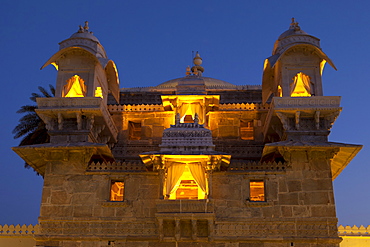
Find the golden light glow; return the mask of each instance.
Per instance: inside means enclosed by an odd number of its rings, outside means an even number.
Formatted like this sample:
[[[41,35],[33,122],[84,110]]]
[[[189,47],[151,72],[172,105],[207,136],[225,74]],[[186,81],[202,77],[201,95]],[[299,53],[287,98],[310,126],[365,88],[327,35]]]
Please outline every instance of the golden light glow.
[[[278,85],[278,97],[282,97],[282,89],[280,85]]]
[[[200,199],[205,199],[205,194],[199,187],[191,173],[188,166],[186,165],[185,169],[182,175],[179,180],[176,191],[175,191],[171,194],[170,195],[169,199],[175,200],[176,198],[177,200],[184,199],[191,199],[195,200]]]
[[[85,97],[86,91],[86,87],[84,83],[84,80],[77,75],[73,75],[68,81],[67,79],[67,83],[64,87],[63,94],[65,95],[62,97]]]
[[[101,87],[97,87],[95,91],[95,97],[98,97],[103,98],[102,89]]]
[[[116,181],[111,183],[110,197],[110,201],[123,201],[124,199],[124,183],[121,181]]]
[[[250,188],[249,186],[250,191],[250,195],[249,200],[252,201],[265,201],[265,193],[264,182],[265,181],[261,180],[256,181],[258,180],[252,181],[254,180],[250,181]]]
[[[54,66],[57,71],[58,71],[58,65],[54,62],[50,63]]]
[[[323,70],[327,61],[326,60],[322,60],[320,64],[320,73],[321,77],[323,73]]]
[[[263,71],[265,71],[266,68],[269,62],[267,58],[266,60],[265,58]]]
[[[217,107],[219,104],[220,95],[161,95],[162,103],[166,111],[169,110],[174,110],[175,112],[180,114],[180,123],[184,123],[186,114],[187,115],[191,116],[193,120],[197,112],[199,119],[198,117],[199,124],[205,124],[206,109],[211,105]]]
[[[309,97],[311,96],[310,92],[311,84],[309,76],[305,75],[304,73],[300,72],[293,78],[293,82],[291,84],[291,97]]]
[[[254,140],[254,132],[253,121],[240,121],[240,136],[242,140]]]

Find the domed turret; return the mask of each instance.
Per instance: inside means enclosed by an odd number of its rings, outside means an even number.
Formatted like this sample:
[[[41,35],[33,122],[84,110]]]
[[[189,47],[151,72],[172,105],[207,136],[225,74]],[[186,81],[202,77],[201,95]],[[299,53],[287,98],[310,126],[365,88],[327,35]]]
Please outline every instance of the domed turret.
[[[326,61],[335,69],[336,69],[333,63],[321,49],[319,39],[304,32],[300,27],[293,17],[292,21],[288,30],[282,33],[274,45],[272,56],[265,60],[262,83],[262,94],[263,102],[266,103],[272,95],[276,97],[302,97],[323,96],[322,85],[322,72]]]
[[[52,56],[43,66],[41,69],[52,63],[58,71],[56,87],[56,97],[101,97],[106,104],[109,91],[118,102],[119,94],[119,84],[118,73],[115,65],[113,61],[109,60],[103,47],[98,40],[89,29],[87,20],[84,27],[80,26],[78,31],[65,40],[59,43],[59,51]]]

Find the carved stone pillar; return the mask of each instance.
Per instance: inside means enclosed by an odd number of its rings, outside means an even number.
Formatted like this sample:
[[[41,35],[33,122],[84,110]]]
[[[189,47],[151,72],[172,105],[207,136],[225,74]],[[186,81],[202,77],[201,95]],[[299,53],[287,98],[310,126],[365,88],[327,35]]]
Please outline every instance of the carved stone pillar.
[[[197,221],[196,219],[192,219],[191,221],[192,225],[192,239],[195,240],[197,239]]]

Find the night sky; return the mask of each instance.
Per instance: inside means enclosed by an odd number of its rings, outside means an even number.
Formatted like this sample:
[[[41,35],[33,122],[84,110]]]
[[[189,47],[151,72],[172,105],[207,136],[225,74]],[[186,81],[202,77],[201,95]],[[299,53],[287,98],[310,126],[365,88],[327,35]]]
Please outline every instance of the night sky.
[[[303,31],[321,39],[321,47],[337,66],[338,72],[326,64],[323,77],[324,96],[342,96],[342,112],[333,127],[330,141],[365,145],[360,152],[334,182],[335,196],[339,225],[370,225],[370,197],[369,190],[370,164],[368,123],[370,122],[368,101],[370,92],[369,80],[370,28],[370,1],[317,1],[313,0],[307,1],[200,1],[135,1],[131,0],[119,1],[2,1],[0,8],[1,85],[2,89],[0,115],[0,157],[0,224],[36,224],[39,213],[43,179],[30,169],[25,169],[23,161],[10,149],[21,141],[13,139],[12,130],[17,124],[21,115],[16,113],[20,106],[33,103],[28,99],[32,92],[37,92],[38,85],[48,88],[48,84],[55,84],[57,73],[52,65],[40,70],[41,66],[59,49],[58,43],[70,37],[87,19],[91,30],[104,47],[109,58],[116,63],[120,78],[121,87],[154,86],[171,79],[185,76],[185,68],[192,63],[192,51],[198,51],[203,59],[204,75],[239,85],[260,85],[264,59],[270,56],[275,41],[280,34],[288,29],[292,16],[296,19]]]

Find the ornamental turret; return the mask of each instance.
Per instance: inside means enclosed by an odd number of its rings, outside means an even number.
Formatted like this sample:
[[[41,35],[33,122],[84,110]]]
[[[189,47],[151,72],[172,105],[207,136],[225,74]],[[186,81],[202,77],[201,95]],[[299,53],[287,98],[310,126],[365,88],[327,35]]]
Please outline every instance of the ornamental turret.
[[[263,93],[262,97],[265,104],[273,94],[274,97],[300,97],[323,96],[322,81],[322,74],[325,63],[328,62],[336,70],[335,66],[333,63],[321,49],[319,39],[304,32],[300,27],[293,17],[292,22],[288,30],[281,34],[275,44],[271,56],[265,60],[262,83]]]
[[[98,40],[89,29],[88,22],[85,22],[85,27],[80,26],[78,31],[69,38],[59,43],[59,51],[52,56],[42,67],[41,69],[51,64],[58,70],[56,85],[56,97],[101,97],[106,105],[108,94],[112,94],[116,101],[118,101],[119,95],[119,82],[117,69],[113,61],[108,59],[104,48]]]

